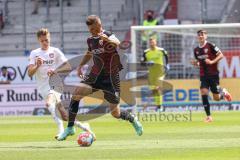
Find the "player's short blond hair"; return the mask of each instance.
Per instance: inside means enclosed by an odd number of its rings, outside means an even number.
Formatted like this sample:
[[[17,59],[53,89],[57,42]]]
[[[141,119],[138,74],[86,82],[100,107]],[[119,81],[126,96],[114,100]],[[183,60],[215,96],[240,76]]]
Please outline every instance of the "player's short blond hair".
[[[37,33],[37,38],[40,38],[40,36],[48,36],[49,35],[50,37],[50,33],[47,28],[42,28],[38,30]]]

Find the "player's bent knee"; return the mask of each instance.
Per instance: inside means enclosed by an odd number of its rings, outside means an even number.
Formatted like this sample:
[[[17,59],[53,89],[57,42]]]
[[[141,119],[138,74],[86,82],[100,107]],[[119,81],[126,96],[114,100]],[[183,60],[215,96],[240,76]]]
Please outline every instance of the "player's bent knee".
[[[218,94],[214,94],[213,97],[214,100],[216,101],[220,101],[220,96]]]
[[[92,93],[92,88],[87,86],[85,87],[78,87],[75,89],[73,94],[78,96],[83,97],[88,95]]]
[[[83,97],[79,95],[74,95],[73,94],[72,99],[76,101],[80,101]]]
[[[120,117],[120,113],[117,111],[112,111],[111,114],[114,118],[119,118]]]
[[[208,95],[209,90],[205,88],[203,88],[199,91],[201,91],[201,95]]]
[[[49,102],[46,102],[45,106],[48,108],[53,104]]]

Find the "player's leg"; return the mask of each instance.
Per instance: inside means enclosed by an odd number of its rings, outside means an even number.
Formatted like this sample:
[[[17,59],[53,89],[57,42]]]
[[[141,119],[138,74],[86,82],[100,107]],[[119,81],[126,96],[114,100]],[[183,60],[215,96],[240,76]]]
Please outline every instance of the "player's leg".
[[[56,105],[57,110],[57,114],[60,114],[58,116],[64,121],[68,121],[68,113],[64,107],[64,104],[63,106],[62,102],[58,103]]]
[[[120,81],[119,74],[112,74],[110,77],[110,83],[99,85],[103,90],[104,94],[104,99],[105,99],[109,102],[109,106],[111,111],[112,116],[116,118],[120,118],[124,120],[128,121],[132,124],[136,131],[139,136],[141,136],[143,132],[143,128],[141,123],[138,121],[137,117],[133,115],[129,112],[124,110],[120,110],[119,104],[120,100]]]
[[[90,126],[87,122],[83,123],[77,120],[75,120],[74,125],[79,128],[83,130],[84,131],[89,132],[94,136],[94,140],[96,140],[96,137],[93,131],[92,131]],[[57,104],[57,112],[63,121],[68,121],[68,113],[61,102]]]
[[[163,111],[164,111],[164,109],[162,105],[163,103],[163,95],[162,97],[163,92],[162,92],[164,89],[163,82],[165,75],[162,75],[164,73],[162,72],[159,74],[161,75],[158,79],[157,84],[157,91],[153,90],[154,98],[154,100],[157,106],[157,110],[158,112]]]
[[[154,99],[155,105],[157,106],[157,110],[155,111],[161,111],[163,110],[162,105],[162,95],[163,83],[162,83],[164,79],[165,75],[164,74],[164,69],[160,66],[162,65],[157,64],[155,65],[159,68],[153,72],[154,71],[149,72],[148,80],[150,87],[151,85],[150,89],[152,90],[152,94]]]
[[[54,120],[58,127],[58,134],[54,137],[57,138],[62,132],[63,134],[64,128],[62,119],[57,116],[56,110],[55,106],[56,108],[56,103],[57,103],[55,95],[53,93],[49,93],[46,100],[46,106],[51,114]]]
[[[133,115],[129,112],[125,110],[120,110],[120,108],[118,104],[116,104],[110,103],[109,105],[111,112],[112,116],[118,119],[119,119],[119,118],[130,122],[133,126],[136,131],[136,132],[140,137],[143,133],[143,129],[142,124],[138,121],[137,117]]]
[[[200,90],[202,99],[202,103],[207,117],[205,118],[205,122],[211,122],[212,120],[210,109],[210,104],[208,99],[209,89],[209,79],[208,79],[205,77],[201,77],[200,79],[201,83]]]
[[[230,93],[228,92],[226,88],[219,88],[220,92],[219,90],[219,93],[216,93],[212,92],[213,94],[213,98],[215,101],[219,101],[225,99],[225,100],[230,102],[231,100],[232,102],[232,97]]]
[[[88,132],[92,134],[94,142],[96,140],[96,136],[94,132],[92,131],[90,126],[89,123],[85,122],[86,123],[83,123],[79,121],[75,120],[74,125],[78,127],[79,128],[80,128],[84,131]]]
[[[156,104],[157,108],[156,111],[160,112],[161,110],[162,112],[162,97],[161,93],[159,89],[156,89],[152,91],[154,98],[155,106]]]
[[[120,110],[119,104],[120,100],[119,88],[117,93],[112,87],[108,87],[111,86],[112,85],[107,85],[109,86],[105,88],[108,90],[106,91],[107,90],[102,91],[104,92],[104,97],[109,103],[109,105],[112,116],[118,119],[120,119],[119,118],[130,122],[133,126],[139,136],[141,136],[143,132],[143,128],[141,123],[138,121],[137,117],[133,115],[129,112],[125,110]]]
[[[74,122],[77,114],[80,100],[85,96],[91,94],[92,92],[92,87],[88,85],[84,84],[81,86],[76,88],[71,99],[71,101],[69,107],[69,112],[68,127],[70,127],[74,126]]]
[[[210,109],[210,104],[208,98],[208,93],[210,91],[206,88],[201,88],[202,103],[207,117],[206,116],[205,122],[211,122],[212,120]]]
[[[92,94],[92,87],[88,85],[84,84],[82,84],[82,85],[76,88],[71,99],[70,105],[69,106],[68,123],[67,127],[64,131],[63,134],[60,135],[57,140],[64,140],[68,137],[67,136],[75,134],[75,130],[74,125],[78,110],[79,106],[79,103],[81,99],[85,96],[90,94],[91,92]]]
[[[57,111],[59,114],[59,118],[60,116],[63,121],[68,121],[68,113],[61,102],[57,104]],[[82,123],[79,121],[75,120],[74,125],[78,126],[77,127],[82,129],[82,130],[86,131],[90,130],[90,127],[88,123]]]
[[[232,99],[231,95],[227,90],[226,88],[222,88],[218,85],[220,84],[219,80],[219,76],[213,76],[210,80],[210,87],[211,91],[213,94],[213,99],[217,101],[223,100],[224,99],[228,101],[231,101]]]

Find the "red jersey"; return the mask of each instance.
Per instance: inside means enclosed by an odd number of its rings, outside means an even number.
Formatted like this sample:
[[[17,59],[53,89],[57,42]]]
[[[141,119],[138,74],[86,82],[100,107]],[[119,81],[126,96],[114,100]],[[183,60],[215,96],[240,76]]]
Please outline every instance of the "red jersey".
[[[100,75],[98,74],[103,73],[104,75],[108,75],[111,73],[117,73],[122,69],[122,65],[120,61],[120,58],[117,51],[117,47],[116,45],[103,40],[100,37],[96,36],[92,36],[87,39],[88,49],[88,51],[92,53],[93,55],[93,63],[94,63],[92,67],[91,72],[95,74],[96,75]],[[115,36],[114,34],[108,31],[104,31],[103,33],[109,37],[111,36]]]
[[[209,42],[206,42],[204,46],[201,47],[199,46],[194,49],[194,54],[195,58],[199,61],[200,67],[200,76],[206,76],[217,75],[219,74],[218,67],[218,63],[217,63],[210,65],[205,63],[205,59],[209,59],[212,60],[216,58],[217,57],[217,53],[220,51],[218,47],[214,44]]]

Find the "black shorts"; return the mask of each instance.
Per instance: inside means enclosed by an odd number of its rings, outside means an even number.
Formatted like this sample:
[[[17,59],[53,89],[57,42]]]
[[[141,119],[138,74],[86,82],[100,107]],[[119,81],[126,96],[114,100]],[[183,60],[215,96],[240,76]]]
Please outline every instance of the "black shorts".
[[[99,90],[102,90],[104,94],[104,99],[105,99],[110,103],[114,104],[118,104],[120,101],[120,83],[119,74],[115,74],[110,76],[102,75],[98,75],[98,76],[91,73],[80,83],[83,83],[91,86],[92,87],[92,91],[95,92]]]
[[[219,81],[219,77],[218,75],[214,75],[212,76],[204,76],[200,77],[201,84],[200,88],[202,89],[203,88],[209,89],[210,87],[211,92],[215,94],[219,94],[220,92],[220,88],[219,83],[220,85]]]

